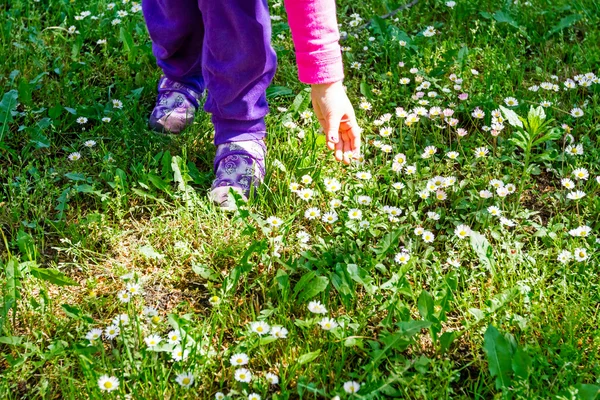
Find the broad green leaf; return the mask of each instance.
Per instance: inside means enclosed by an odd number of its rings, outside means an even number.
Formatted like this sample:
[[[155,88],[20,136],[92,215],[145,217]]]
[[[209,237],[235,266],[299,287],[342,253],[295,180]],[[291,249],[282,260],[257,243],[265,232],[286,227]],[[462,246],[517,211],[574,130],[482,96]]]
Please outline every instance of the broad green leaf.
[[[167,193],[167,194],[171,194],[171,188],[170,184],[157,175],[153,174],[154,173],[150,173],[147,175],[148,181],[149,181],[158,189],[163,191]]]
[[[318,276],[313,279],[310,282],[300,293],[298,297],[298,301],[304,302],[314,297],[325,290],[329,284],[329,279],[324,276]]]
[[[347,271],[352,280],[362,285],[369,294],[373,295],[377,291],[377,287],[372,284],[373,278],[363,269],[359,267],[355,264],[347,264]]]
[[[35,260],[37,253],[35,243],[32,236],[24,231],[25,230],[21,229],[17,233],[17,244],[20,251],[23,256],[28,260]]]
[[[581,384],[577,386],[578,391],[577,394],[577,398],[581,400],[597,400],[600,396],[600,386],[591,384]]]
[[[395,248],[399,245],[399,239],[401,234],[399,230],[387,233],[378,243],[378,247],[374,249],[375,253],[380,256],[385,256],[390,249]]]
[[[506,23],[518,29],[520,28],[520,25],[507,13],[503,11],[499,10],[494,13],[493,17],[497,22],[502,23]]]
[[[481,263],[489,270],[493,272],[494,270],[495,261],[493,255],[493,250],[488,240],[482,235],[478,232],[472,230],[470,237],[470,242],[471,246],[477,255]]]
[[[3,140],[5,132],[9,123],[13,122],[13,117],[12,113],[16,110],[17,105],[18,91],[16,90],[11,90],[3,95],[3,97],[0,103],[0,142]]]
[[[495,384],[497,389],[505,388],[511,386],[512,361],[512,357],[510,344],[506,339],[491,323],[488,327],[484,336],[484,343],[483,347],[488,359],[489,370],[492,377],[496,377]]]
[[[241,276],[242,268],[240,265],[238,265],[232,269],[231,270],[228,275],[224,280],[224,281],[223,285],[225,289],[225,293],[229,293],[230,292],[237,287],[237,285]]]
[[[440,345],[440,351],[441,353],[445,353],[450,347],[453,341],[459,336],[458,332],[454,331],[450,332],[445,332],[441,335],[439,339]]]
[[[64,174],[66,178],[73,181],[85,181],[86,179],[85,175],[83,173],[79,173],[71,172],[71,173]]]
[[[568,16],[561,19],[558,24],[553,27],[548,31],[544,37],[545,39],[549,38],[553,34],[558,32],[573,25],[577,22],[582,18],[582,15],[578,14],[573,14]]]
[[[138,250],[141,254],[148,258],[152,259],[156,259],[159,260],[164,258],[165,256],[162,254],[158,252],[150,245],[141,246]]]
[[[411,337],[419,333],[423,329],[428,329],[431,325],[431,321],[424,321],[412,320],[410,321],[403,321],[396,324],[399,328],[400,332],[407,337]]]
[[[29,270],[32,276],[36,277],[38,279],[43,280],[47,282],[61,286],[78,286],[79,284],[75,281],[62,273],[58,270],[50,268],[41,268],[30,266]]]
[[[512,361],[512,368],[515,374],[515,376],[523,379],[527,379],[530,374],[530,370],[532,366],[532,362],[530,357],[522,348],[518,347],[515,352]]]
[[[514,127],[516,127],[523,128],[523,124],[518,115],[512,110],[508,109],[501,105],[499,107],[510,125]]]
[[[316,275],[317,274],[313,271],[309,271],[308,273],[304,274],[296,284],[295,283],[294,290],[294,296],[297,296],[300,291],[304,289],[304,288]]]
[[[301,365],[305,364],[314,360],[320,355],[321,351],[322,350],[316,350],[318,351],[311,352],[304,354],[298,358],[297,362],[300,366]]]
[[[96,193],[100,194],[100,192],[94,190],[93,186],[92,186],[88,184],[82,184],[74,186],[74,189],[79,193]]]
[[[87,315],[83,314],[83,312],[78,308],[74,306],[72,306],[68,304],[62,304],[61,307],[62,308],[64,313],[71,318],[75,319],[82,320],[88,323],[92,323],[94,322],[93,318],[92,318]]]
[[[19,336],[4,336],[0,337],[0,343],[3,344],[9,345],[16,346],[20,345],[22,343],[23,337]]]
[[[217,281],[219,280],[219,276],[212,270],[209,268],[204,264],[199,264],[193,261],[192,262],[192,270],[203,278],[208,280]]]
[[[301,91],[295,98],[291,107],[291,111],[298,113],[304,110],[306,107],[310,98],[309,91],[310,93],[310,89],[308,89]]]
[[[290,88],[283,86],[274,86],[272,85],[267,88],[266,92],[266,96],[268,99],[280,97],[286,97],[293,96],[294,92]]]
[[[261,337],[259,343],[261,346],[274,342],[278,340],[278,338],[274,336],[264,336],[266,337]]]
[[[420,295],[418,299],[418,309],[420,314],[423,319],[428,320],[433,316],[434,310],[434,301],[430,293],[425,290],[423,290]]]

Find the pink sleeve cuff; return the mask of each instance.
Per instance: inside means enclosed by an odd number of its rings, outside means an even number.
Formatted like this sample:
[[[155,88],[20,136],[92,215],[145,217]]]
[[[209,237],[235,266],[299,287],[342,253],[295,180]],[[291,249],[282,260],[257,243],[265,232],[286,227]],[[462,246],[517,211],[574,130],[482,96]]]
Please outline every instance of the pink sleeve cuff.
[[[343,80],[344,76],[341,52],[338,45],[336,48],[326,49],[309,53],[296,53],[296,57],[298,66],[298,76],[300,81],[304,83],[311,84],[331,83]]]
[[[341,50],[339,44],[339,34],[336,15],[335,0],[286,0],[285,4],[288,15],[288,19],[296,52],[299,81],[310,84],[332,83],[342,80],[344,76]]]

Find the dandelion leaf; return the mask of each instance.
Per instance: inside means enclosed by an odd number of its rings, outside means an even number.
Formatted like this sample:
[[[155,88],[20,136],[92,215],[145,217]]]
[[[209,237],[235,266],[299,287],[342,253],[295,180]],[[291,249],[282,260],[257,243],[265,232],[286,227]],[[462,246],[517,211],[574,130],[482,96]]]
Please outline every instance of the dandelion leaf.
[[[511,385],[512,361],[511,347],[509,342],[507,340],[493,325],[489,325],[484,336],[484,343],[483,347],[487,357],[489,370],[492,377],[496,377],[495,384],[497,389],[505,388]]]

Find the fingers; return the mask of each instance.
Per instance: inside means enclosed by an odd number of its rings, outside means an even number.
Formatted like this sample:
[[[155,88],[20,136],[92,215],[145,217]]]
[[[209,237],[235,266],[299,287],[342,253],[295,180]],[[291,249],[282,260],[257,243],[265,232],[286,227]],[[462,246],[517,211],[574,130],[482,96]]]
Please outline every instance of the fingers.
[[[340,124],[342,117],[338,115],[334,114],[330,114],[326,116],[325,125],[325,132],[327,141],[336,144],[336,149],[340,138],[339,139]]]

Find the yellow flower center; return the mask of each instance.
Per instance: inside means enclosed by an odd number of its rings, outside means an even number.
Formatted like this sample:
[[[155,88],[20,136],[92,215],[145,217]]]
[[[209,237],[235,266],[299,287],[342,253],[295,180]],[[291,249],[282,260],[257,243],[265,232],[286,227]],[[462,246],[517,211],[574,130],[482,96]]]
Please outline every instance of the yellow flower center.
[[[187,378],[183,378],[182,382],[185,386],[186,385],[190,383],[190,379],[186,377]]]
[[[113,385],[111,381],[106,381],[106,383],[105,381],[103,385],[104,387],[104,388],[108,389],[112,388]]]

